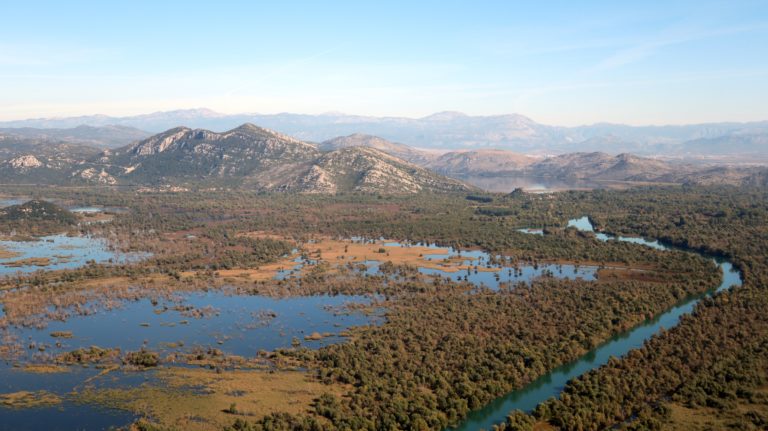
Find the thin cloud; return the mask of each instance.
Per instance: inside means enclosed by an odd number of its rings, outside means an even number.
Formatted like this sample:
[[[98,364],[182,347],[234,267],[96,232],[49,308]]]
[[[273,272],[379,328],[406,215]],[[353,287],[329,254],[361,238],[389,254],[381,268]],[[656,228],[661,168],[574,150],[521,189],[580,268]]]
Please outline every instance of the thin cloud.
[[[598,63],[584,72],[591,73],[600,72],[614,69],[638,62],[653,55],[660,50],[667,47],[716,37],[736,34],[768,29],[767,22],[756,25],[726,28],[717,29],[713,31],[688,31],[684,29],[678,29],[674,31],[669,35],[663,35],[649,42],[638,44],[618,51]]]

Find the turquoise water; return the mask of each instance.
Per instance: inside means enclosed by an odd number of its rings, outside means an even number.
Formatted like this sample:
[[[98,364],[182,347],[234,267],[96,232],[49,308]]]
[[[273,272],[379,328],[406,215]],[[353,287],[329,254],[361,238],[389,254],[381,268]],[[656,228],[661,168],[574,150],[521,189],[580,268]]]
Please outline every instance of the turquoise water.
[[[720,285],[707,292],[687,298],[662,314],[626,332],[615,336],[583,356],[578,360],[555,369],[523,387],[495,400],[481,409],[471,412],[461,425],[453,429],[463,431],[483,429],[492,429],[493,425],[502,423],[510,412],[516,409],[527,412],[532,411],[536,406],[550,398],[559,396],[568,381],[607,363],[610,357],[621,357],[633,349],[640,348],[644,342],[664,328],[668,329],[677,325],[681,316],[690,313],[700,298],[742,283],[741,274],[727,261],[717,261],[724,274]],[[596,237],[604,241],[615,240],[626,241],[659,249],[671,249],[656,241],[649,241],[642,238],[613,237],[599,232]],[[588,218],[584,217],[569,221],[568,226],[587,231],[595,231]]]

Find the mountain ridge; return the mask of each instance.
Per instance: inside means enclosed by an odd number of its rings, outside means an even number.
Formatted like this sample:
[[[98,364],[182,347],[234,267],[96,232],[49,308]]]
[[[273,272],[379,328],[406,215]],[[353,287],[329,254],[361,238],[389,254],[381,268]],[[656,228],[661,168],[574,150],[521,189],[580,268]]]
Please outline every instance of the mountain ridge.
[[[421,191],[467,191],[473,188],[461,182],[465,180],[485,185],[488,178],[517,176],[598,182],[701,184],[763,184],[765,176],[760,169],[717,168],[711,164],[699,166],[670,162],[628,153],[613,155],[603,152],[577,152],[545,157],[535,157],[506,150],[489,148],[456,150],[440,154],[365,134],[351,134],[314,144],[250,123],[244,123],[223,132],[179,126],[115,149],[100,150],[92,147],[0,135],[0,180],[9,183],[130,185],[161,187],[214,186],[231,187],[247,187],[255,190],[312,193],[364,192],[369,193],[413,193]],[[471,177],[484,177],[483,181],[474,181]]]
[[[188,110],[164,111],[127,117],[91,116],[21,120],[0,122],[0,127],[72,127],[82,124],[101,126],[108,124],[129,126],[158,133],[181,124],[209,130],[229,130],[243,123],[250,122],[281,131],[304,141],[320,142],[357,133],[379,136],[387,140],[421,148],[440,149],[464,149],[497,148],[526,153],[553,154],[576,152],[604,151],[613,153],[628,152],[644,155],[668,155],[692,157],[723,153],[712,150],[725,145],[729,136],[748,136],[751,132],[766,138],[754,140],[750,155],[759,154],[768,162],[768,121],[746,122],[723,122],[680,125],[658,125],[638,126],[610,123],[599,123],[570,127],[541,124],[521,114],[511,114],[476,116],[454,111],[444,111],[418,118],[362,116],[329,112],[319,115],[285,113],[275,114],[223,114],[204,108]],[[701,139],[710,139],[707,143],[695,142]]]
[[[117,149],[105,151],[76,165],[69,175],[75,181],[105,185],[127,184],[161,186],[217,185],[232,187],[248,187],[255,190],[312,193],[364,192],[369,193],[401,193],[459,191],[468,191],[474,188],[454,179],[450,179],[375,149],[357,146],[322,152],[315,144],[304,142],[284,134],[249,123],[222,132],[179,126]]]

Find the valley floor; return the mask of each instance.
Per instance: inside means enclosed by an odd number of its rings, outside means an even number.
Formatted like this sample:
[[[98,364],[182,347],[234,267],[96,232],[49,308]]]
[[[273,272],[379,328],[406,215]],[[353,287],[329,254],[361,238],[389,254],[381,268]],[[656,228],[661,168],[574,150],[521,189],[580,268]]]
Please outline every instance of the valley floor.
[[[502,429],[600,429],[608,427],[671,429],[678,427],[759,429],[767,423],[765,396],[768,324],[762,315],[768,239],[768,198],[762,190],[679,187],[507,195],[426,194],[409,196],[252,194],[231,192],[139,193],[57,188],[43,191],[46,198],[78,200],[81,205],[129,208],[101,223],[79,223],[68,234],[104,238],[115,254],[139,253],[140,260],[91,262],[66,269],[20,272],[0,280],[0,354],[7,365],[0,368],[0,419],[22,430],[30,408],[54,422],[83,406],[107,407],[92,413],[92,424],[129,425],[141,429],[442,429],[462,423],[469,413],[559,367],[584,356],[609,339],[717,286],[723,274],[709,259],[683,250],[659,250],[627,242],[605,241],[594,233],[565,227],[568,220],[587,214],[597,229],[621,235],[657,238],[685,249],[728,258],[743,274],[743,285],[702,300],[692,314],[632,351],[568,383],[563,396],[496,422]],[[28,197],[33,191],[19,187],[5,192]],[[530,227],[543,228],[543,236],[520,232]]]

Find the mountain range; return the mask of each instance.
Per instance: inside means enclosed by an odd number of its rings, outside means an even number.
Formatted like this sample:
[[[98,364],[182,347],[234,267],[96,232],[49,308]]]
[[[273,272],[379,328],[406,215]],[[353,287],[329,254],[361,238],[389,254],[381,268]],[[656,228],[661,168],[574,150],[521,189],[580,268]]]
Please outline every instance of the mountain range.
[[[317,193],[361,192],[372,193],[397,193],[471,191],[476,186],[496,191],[503,191],[512,187],[506,179],[518,177],[555,180],[594,187],[653,183],[694,184],[721,184],[765,186],[768,176],[766,167],[676,162],[626,153],[614,155],[603,152],[578,152],[547,156],[528,155],[501,149],[462,149],[444,152],[414,147],[375,136],[358,133],[333,138],[317,143],[305,141],[248,123],[220,133],[200,128],[176,127],[116,148],[100,148],[68,141],[62,137],[73,136],[67,129],[56,129],[56,136],[41,137],[29,131],[27,135],[0,133],[0,182],[20,184],[86,184],[146,186],[158,188],[221,187],[238,187],[261,191]],[[732,139],[755,139],[754,134],[741,135]],[[493,185],[494,179],[501,179],[501,186]],[[451,116],[444,116],[443,121],[451,121]]]
[[[495,148],[530,154],[546,155],[579,152],[604,152],[612,154],[629,153],[692,159],[725,156],[743,161],[768,161],[768,121],[745,123],[730,122],[663,126],[634,126],[604,123],[573,127],[544,125],[520,114],[485,116],[472,116],[457,112],[442,112],[420,118],[359,116],[336,113],[310,115],[286,113],[276,114],[222,114],[206,109],[191,109],[122,117],[113,117],[101,115],[61,118],[35,119],[0,122],[0,128],[74,128],[84,125],[92,127],[129,127],[139,140],[141,130],[156,133],[184,124],[191,127],[219,131],[229,130],[243,123],[253,123],[288,134],[304,141],[323,142],[336,137],[364,133],[417,148],[441,150]],[[130,133],[119,131],[124,136]]]
[[[0,177],[4,182],[21,183],[136,185],[163,187],[245,187],[255,190],[312,193],[369,192],[397,193],[467,191],[474,189],[460,181],[448,178],[375,149],[362,146],[347,147],[323,152],[316,145],[247,123],[228,131],[219,133],[203,129],[177,127],[114,150],[81,152],[54,157],[32,144],[19,147],[27,154],[11,153],[0,165]]]
[[[152,133],[127,126],[112,125],[92,126],[82,124],[71,128],[35,128],[31,127],[9,128],[0,128],[0,138],[32,141],[59,142],[86,145],[102,148],[116,148],[149,137]]]

